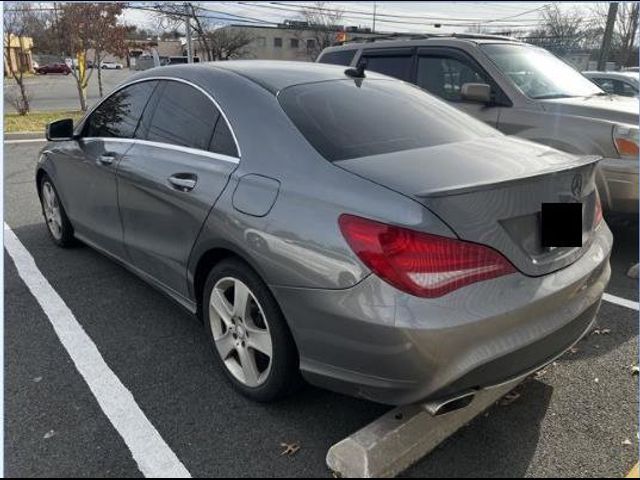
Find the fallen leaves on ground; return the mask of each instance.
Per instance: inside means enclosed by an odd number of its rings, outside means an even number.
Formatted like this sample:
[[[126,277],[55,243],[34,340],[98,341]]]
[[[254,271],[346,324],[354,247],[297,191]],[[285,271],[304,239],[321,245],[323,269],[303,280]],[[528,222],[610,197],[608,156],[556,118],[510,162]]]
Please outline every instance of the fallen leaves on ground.
[[[513,391],[508,393],[499,401],[499,405],[502,406],[509,406],[521,397],[521,394],[517,392]]]
[[[296,454],[300,449],[300,445],[299,445],[295,443],[290,444],[288,443],[281,443],[280,446],[284,448],[280,455],[282,456],[286,455],[288,456],[292,456]]]

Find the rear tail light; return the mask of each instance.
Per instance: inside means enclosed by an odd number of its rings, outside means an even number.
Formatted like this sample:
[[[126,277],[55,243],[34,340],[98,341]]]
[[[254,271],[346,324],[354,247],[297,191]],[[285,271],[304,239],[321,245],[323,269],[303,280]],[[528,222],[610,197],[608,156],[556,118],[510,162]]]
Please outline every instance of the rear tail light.
[[[499,277],[516,271],[512,264],[498,252],[488,247],[458,240],[424,233],[382,223],[351,215],[343,214],[339,219],[340,229],[347,242],[363,263],[382,279],[401,290],[416,296],[432,298],[441,296],[472,283]]]
[[[594,229],[596,227],[602,222],[603,218],[603,212],[600,197],[598,192],[596,189],[595,195],[595,199],[594,216],[593,225]]]

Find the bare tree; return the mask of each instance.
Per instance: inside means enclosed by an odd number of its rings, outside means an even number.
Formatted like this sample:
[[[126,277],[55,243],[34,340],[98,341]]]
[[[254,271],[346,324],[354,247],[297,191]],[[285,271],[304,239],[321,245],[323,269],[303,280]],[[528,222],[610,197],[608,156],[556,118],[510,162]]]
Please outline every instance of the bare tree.
[[[299,31],[299,36],[303,36],[313,41],[307,44],[307,53],[311,60],[315,60],[324,48],[328,47],[334,44],[336,40],[336,33],[341,27],[341,23],[343,16],[343,10],[339,8],[329,8],[325,2],[321,1],[317,1],[312,5],[306,6],[302,9],[301,16],[306,24],[305,28]]]
[[[211,61],[211,51],[206,34],[207,30],[206,19],[202,18],[198,13],[201,11],[199,6],[191,2],[178,3],[168,2],[158,2],[153,7],[157,13],[158,26],[165,30],[170,30],[174,36],[185,26],[187,21],[195,34],[196,40],[207,56],[207,60]]]
[[[30,98],[24,81],[25,67],[24,63],[29,47],[27,44],[27,34],[33,13],[31,6],[29,2],[21,2],[11,4],[10,8],[5,8],[3,20],[4,30],[4,46],[5,74],[12,76],[19,90],[19,96],[14,94],[13,103],[19,114],[24,115],[28,113],[30,109]],[[15,58],[16,68],[13,68],[13,61]],[[12,59],[12,52],[17,54]]]
[[[211,60],[225,60],[242,57],[246,54],[245,47],[249,45],[254,39],[253,35],[245,30],[241,29],[237,29],[231,26],[216,29],[205,33],[210,50],[210,54]]]
[[[93,24],[97,19],[92,15],[94,12],[91,4],[83,3],[66,3],[61,5],[56,27],[59,34],[63,51],[69,54],[72,58],[71,72],[76,83],[81,111],[87,111],[87,99],[86,92],[89,81],[94,70],[86,68],[87,51],[92,47],[91,39]]]
[[[158,13],[159,21],[163,27],[176,30],[184,25],[187,19],[194,34],[195,40],[208,61],[225,60],[243,56],[245,47],[253,40],[253,36],[249,32],[231,27],[222,27],[220,23],[213,22],[206,13],[207,11],[194,2],[177,3],[163,2],[155,4],[154,8]]]
[[[581,12],[576,9],[561,9],[557,2],[546,6],[542,11],[540,21],[541,27],[531,32],[528,38],[529,42],[542,46],[559,55],[564,55],[572,51],[580,49],[588,37],[590,32]]]
[[[637,35],[640,12],[640,4],[637,2],[619,2],[611,48],[612,51],[618,64],[623,66],[628,64],[637,45]],[[600,3],[591,8],[591,12],[594,19],[592,22],[593,30],[600,39],[605,29],[608,7],[608,3]]]
[[[94,51],[93,66],[98,69],[98,76],[99,96],[103,97],[102,69],[100,68],[104,53],[110,53],[121,57],[126,56],[128,52],[128,48],[126,40],[128,28],[118,24],[118,18],[122,13],[125,3],[94,3],[92,4],[87,4],[88,13],[89,17],[93,19],[93,27],[91,32],[90,43]]]

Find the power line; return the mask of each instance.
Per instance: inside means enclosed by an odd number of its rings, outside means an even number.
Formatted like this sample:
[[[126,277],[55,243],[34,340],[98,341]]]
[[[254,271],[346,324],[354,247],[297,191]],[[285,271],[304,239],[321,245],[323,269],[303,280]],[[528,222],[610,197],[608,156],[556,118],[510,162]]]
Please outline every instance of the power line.
[[[251,24],[268,25],[277,25],[277,22],[271,22],[263,20],[254,19],[237,15],[229,14],[225,12],[219,12],[222,14],[227,16],[223,17],[214,15],[197,15],[199,18],[221,20],[228,22],[238,21]],[[130,6],[126,8],[133,10],[147,11],[162,15],[178,17],[192,17],[193,15],[188,13],[174,12],[168,12],[158,9],[140,6]],[[203,10],[210,11],[208,9],[199,8],[199,10]],[[229,16],[236,17],[234,18],[229,18]]]
[[[492,22],[501,22],[504,20],[498,19],[492,20],[467,18],[463,19],[451,18],[445,21],[440,17],[429,17],[411,16],[407,18],[417,18],[430,19],[429,21],[415,22],[417,21],[388,20],[381,18],[378,20],[383,23],[403,25],[426,26],[437,24],[444,26],[458,27],[474,25]],[[270,4],[259,4],[240,1],[242,2],[232,2],[244,7],[251,7],[283,11],[288,12],[294,12],[299,14],[304,12],[305,6],[291,4],[291,8],[286,8],[290,5],[280,4],[273,4],[276,2],[270,2]],[[526,20],[522,20],[517,23],[500,23],[500,26],[535,26],[539,25],[539,21]],[[370,13],[360,13],[346,15],[345,18],[350,18],[358,20],[369,20],[371,17]],[[380,17],[385,16],[379,13],[375,16]],[[326,11],[335,11],[330,9],[323,9]],[[451,22],[459,22],[457,23],[449,23]]]
[[[436,16],[433,15],[427,16],[404,14],[377,13],[377,17],[383,17],[405,19],[420,19],[432,21],[471,21],[475,22],[478,19],[472,18],[456,18]],[[326,7],[322,7],[313,5],[304,5],[278,1],[273,1],[269,4],[294,7],[312,10],[333,12],[339,10]],[[517,17],[540,10],[549,5],[547,4],[542,5],[542,6],[500,19],[492,20],[493,21],[499,21]],[[348,13],[370,15],[369,12],[358,10],[352,10],[340,9],[341,12]]]

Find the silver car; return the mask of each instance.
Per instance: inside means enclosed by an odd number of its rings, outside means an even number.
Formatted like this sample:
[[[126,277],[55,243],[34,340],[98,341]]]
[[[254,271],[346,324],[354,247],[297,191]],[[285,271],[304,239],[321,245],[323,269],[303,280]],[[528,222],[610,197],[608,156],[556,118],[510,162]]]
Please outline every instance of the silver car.
[[[355,66],[363,63],[372,70],[413,83],[505,133],[541,143],[574,154],[603,156],[597,176],[597,183],[605,210],[638,214],[638,161],[640,138],[638,126],[640,105],[637,99],[609,95],[570,66],[546,50],[504,37],[472,34],[450,35],[425,35],[402,40],[381,40],[350,43],[325,49],[317,61],[323,63],[343,64]]]
[[[610,274],[611,233],[603,220],[594,180],[598,157],[578,157],[498,132],[416,87],[379,74],[336,66],[289,62],[231,61],[151,69],[137,74],[99,103],[74,127],[69,119],[50,123],[35,178],[51,239],[64,248],[78,239],[119,262],[202,318],[216,357],[234,387],[259,402],[272,400],[292,391],[303,377],[315,385],[389,404],[456,398],[528,374],[558,357],[591,328]],[[572,234],[557,224],[559,210],[561,223],[572,226]]]
[[[606,92],[612,94],[629,97],[638,97],[640,84],[637,72],[632,72],[624,71],[620,72],[600,71],[585,71],[581,73],[595,83]]]

